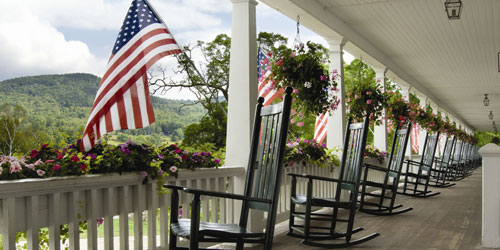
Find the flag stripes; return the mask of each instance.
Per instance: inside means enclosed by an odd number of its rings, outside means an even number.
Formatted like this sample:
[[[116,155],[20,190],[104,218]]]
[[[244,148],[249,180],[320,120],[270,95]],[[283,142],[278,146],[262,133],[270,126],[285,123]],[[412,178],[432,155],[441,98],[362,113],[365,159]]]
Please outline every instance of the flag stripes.
[[[169,55],[182,52],[165,25],[158,20],[147,3],[140,0],[134,0],[128,13],[137,13],[134,5],[147,7],[150,14],[146,24],[142,19],[137,22],[141,28],[137,33],[129,31],[130,40],[126,40],[123,26],[117,40],[117,44],[122,41],[121,36],[126,43],[122,47],[116,46],[119,50],[112,54],[109,60],[107,69],[101,81],[82,139],[82,149],[89,151],[101,136],[114,130],[142,128],[151,124],[155,121],[154,113],[152,108],[146,72],[150,66],[163,57]],[[128,14],[124,22],[125,30],[129,28],[125,26],[129,24],[131,14]]]
[[[419,136],[420,126],[418,123],[414,123],[416,124],[412,127],[411,136],[411,146],[412,150],[418,154],[419,150],[419,145],[418,140]]]
[[[314,138],[318,143],[322,143],[326,137],[327,133],[327,129],[328,115],[329,114],[325,113],[318,116],[316,117],[316,121],[314,134]]]

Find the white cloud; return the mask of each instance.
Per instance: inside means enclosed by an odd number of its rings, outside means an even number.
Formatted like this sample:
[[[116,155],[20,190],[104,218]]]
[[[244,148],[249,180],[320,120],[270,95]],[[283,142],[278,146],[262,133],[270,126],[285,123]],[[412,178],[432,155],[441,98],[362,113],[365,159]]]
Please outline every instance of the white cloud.
[[[0,18],[0,77],[3,79],[18,76],[53,73],[84,72],[99,73],[99,69],[104,68],[105,62],[95,57],[89,50],[86,44],[78,41],[67,41],[62,33],[58,31],[45,21],[41,20],[28,10],[19,8],[13,8],[9,11],[5,11]]]

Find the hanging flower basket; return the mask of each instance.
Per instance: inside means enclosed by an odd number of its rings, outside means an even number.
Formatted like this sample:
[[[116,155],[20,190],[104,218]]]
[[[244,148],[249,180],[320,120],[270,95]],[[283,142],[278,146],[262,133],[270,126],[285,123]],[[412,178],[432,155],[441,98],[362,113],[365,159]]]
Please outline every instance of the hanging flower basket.
[[[381,87],[379,83],[366,80],[362,80],[355,84],[351,84],[347,90],[346,97],[347,95],[346,103],[348,110],[348,116],[352,118],[355,121],[362,121],[366,114],[370,112],[370,123],[374,123],[379,124],[383,116],[382,112],[384,107],[386,104],[386,98],[384,94],[381,90]]]
[[[291,49],[284,46],[281,46],[272,57],[272,74],[268,75],[268,79],[272,84],[272,88],[278,89],[290,86],[294,88],[293,95],[297,109],[307,113],[311,113],[317,115],[337,109],[340,101],[335,94],[338,90],[336,81],[338,76],[336,71],[332,72],[332,77],[328,72],[326,63],[328,62],[327,53],[326,49],[322,45],[310,42],[306,42],[307,48],[302,43]]]

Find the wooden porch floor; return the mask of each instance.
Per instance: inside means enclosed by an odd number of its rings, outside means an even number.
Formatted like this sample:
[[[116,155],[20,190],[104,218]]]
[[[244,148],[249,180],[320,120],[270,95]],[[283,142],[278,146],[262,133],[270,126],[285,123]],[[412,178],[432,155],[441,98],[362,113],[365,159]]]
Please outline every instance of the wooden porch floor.
[[[353,239],[359,238],[374,232],[379,232],[380,236],[372,240],[350,248],[351,249],[439,249],[465,249],[469,250],[476,249],[481,249],[481,185],[482,169],[480,168],[474,171],[473,175],[463,180],[456,182],[456,185],[448,188],[432,188],[433,191],[441,191],[440,195],[427,198],[414,198],[402,195],[398,195],[397,203],[402,204],[406,207],[413,207],[413,210],[404,214],[386,217],[380,217],[357,212],[354,226],[363,227],[363,231],[353,235]],[[300,239],[286,236],[288,223],[284,222],[276,228],[277,234],[274,239],[273,250],[318,249],[317,247],[311,247],[300,244]],[[255,250],[262,248],[258,246],[250,249]]]

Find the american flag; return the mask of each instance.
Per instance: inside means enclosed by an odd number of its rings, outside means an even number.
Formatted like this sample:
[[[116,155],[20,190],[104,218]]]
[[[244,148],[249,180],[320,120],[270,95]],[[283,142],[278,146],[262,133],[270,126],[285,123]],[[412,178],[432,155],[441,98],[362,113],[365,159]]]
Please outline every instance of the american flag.
[[[327,130],[328,114],[326,113],[324,113],[319,116],[316,117],[316,121],[314,134],[314,138],[317,142],[321,144],[323,142],[327,135]]]
[[[412,150],[418,154],[419,150],[419,145],[418,140],[419,136],[420,126],[418,123],[414,123],[416,124],[412,127],[411,136],[411,146]]]
[[[264,106],[269,105],[278,97],[284,93],[283,89],[276,90],[276,89],[272,82],[267,79],[272,74],[271,69],[271,64],[269,58],[265,53],[262,48],[259,47],[258,52],[258,91],[258,95],[264,98]]]
[[[160,59],[165,56],[182,52],[165,24],[146,0],[133,0],[124,21],[113,48],[106,71],[102,78],[82,139],[81,148],[86,151],[90,150],[103,134],[122,129],[134,129],[146,127],[155,121],[153,110],[150,98],[146,72],[150,66]]]

